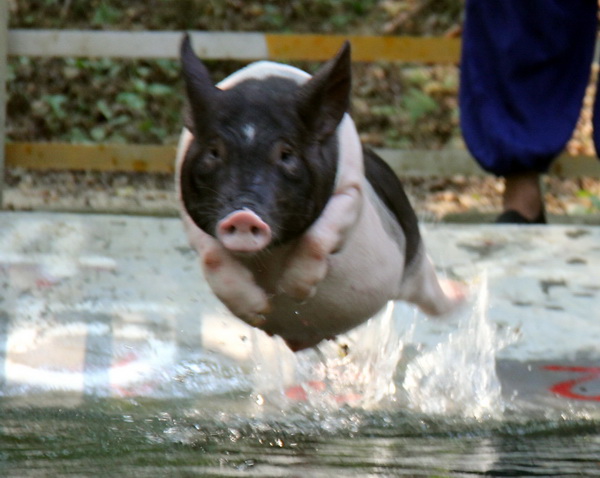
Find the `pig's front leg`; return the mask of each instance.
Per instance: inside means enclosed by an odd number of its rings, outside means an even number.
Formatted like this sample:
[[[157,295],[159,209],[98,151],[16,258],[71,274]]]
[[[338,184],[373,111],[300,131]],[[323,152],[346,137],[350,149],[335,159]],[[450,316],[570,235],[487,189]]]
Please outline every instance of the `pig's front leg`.
[[[233,256],[214,238],[196,228],[190,239],[193,246],[199,253],[201,265],[206,279],[213,292],[228,308],[233,314],[252,326],[261,326],[265,321],[264,315],[270,311],[270,304],[265,291],[256,284],[252,272]]]
[[[316,292],[316,285],[325,278],[328,270],[328,261],[329,255],[342,249],[350,231],[357,221],[361,212],[362,202],[362,192],[359,185],[353,184],[332,196],[321,215],[302,237],[297,245],[289,255],[278,287],[287,295],[298,300],[304,300],[313,296]]]

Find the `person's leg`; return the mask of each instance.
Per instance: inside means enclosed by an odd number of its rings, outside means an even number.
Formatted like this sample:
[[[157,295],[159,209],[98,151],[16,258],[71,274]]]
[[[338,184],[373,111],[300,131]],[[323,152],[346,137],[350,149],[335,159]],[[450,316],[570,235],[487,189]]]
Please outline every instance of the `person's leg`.
[[[596,85],[596,90],[593,109],[593,115],[592,119],[593,127],[593,140],[597,157],[600,158],[600,74],[598,74]]]
[[[504,201],[506,209],[512,209],[528,220],[542,218],[543,206],[538,174],[546,171],[553,159],[562,151],[576,124],[588,81],[596,34],[596,18],[597,4],[595,0],[509,0],[467,0],[462,52],[460,100],[462,130],[467,146],[477,161],[485,170],[507,178]]]
[[[535,172],[529,172],[510,175],[505,177],[505,188],[503,196],[503,208],[505,212],[497,219],[497,222],[514,223],[546,223],[545,216],[542,192],[540,182],[540,175]]]

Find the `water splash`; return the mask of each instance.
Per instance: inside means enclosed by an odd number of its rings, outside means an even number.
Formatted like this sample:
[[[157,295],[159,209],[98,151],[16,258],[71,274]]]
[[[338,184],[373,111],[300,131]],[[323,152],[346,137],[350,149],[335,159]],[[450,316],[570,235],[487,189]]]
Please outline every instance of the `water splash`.
[[[253,373],[257,403],[262,404],[266,399],[282,408],[302,402],[314,411],[332,411],[348,405],[356,408],[371,409],[394,397],[397,391],[394,377],[405,346],[412,335],[415,311],[410,311],[412,318],[400,320],[391,301],[379,314],[357,329],[333,341],[321,343],[318,348],[295,354],[291,353],[282,341],[275,340],[269,348],[256,336],[252,337],[255,344],[253,358],[255,365]]]
[[[426,414],[451,415],[480,419],[485,418],[500,418],[503,411],[500,382],[496,373],[496,354],[516,338],[509,333],[502,334],[487,318],[488,302],[488,286],[487,277],[483,276],[474,292],[475,305],[466,308],[467,315],[459,320],[457,329],[447,336],[446,340],[439,343],[431,350],[426,350],[409,363],[405,372],[403,386],[409,408]]]
[[[503,411],[500,382],[495,369],[497,353],[514,340],[514,336],[501,331],[487,319],[488,301],[487,277],[483,277],[473,288],[473,302],[466,305],[458,319],[438,323],[437,330],[427,332],[431,346],[414,345],[415,329],[430,320],[421,315],[415,307],[401,303],[391,303],[375,317],[359,328],[333,342],[323,343],[315,350],[292,354],[281,341],[274,341],[270,348],[255,336],[253,380],[256,402],[259,408],[269,404],[282,411],[301,402],[310,413],[321,415],[348,407],[367,410],[389,406],[396,409],[404,407],[419,413],[474,418],[501,418]],[[416,354],[407,353],[412,349]]]
[[[411,320],[399,321],[394,312],[395,304],[391,301],[378,315],[356,330],[339,338],[336,342],[323,344],[319,348],[320,356],[318,362],[306,362],[300,374],[304,383],[316,382],[326,384],[320,390],[310,386],[306,388],[310,402],[319,404],[326,400],[333,401],[332,406],[349,404],[353,406],[368,409],[373,408],[395,395],[396,389],[394,378],[398,364],[402,356],[404,347],[412,333]]]

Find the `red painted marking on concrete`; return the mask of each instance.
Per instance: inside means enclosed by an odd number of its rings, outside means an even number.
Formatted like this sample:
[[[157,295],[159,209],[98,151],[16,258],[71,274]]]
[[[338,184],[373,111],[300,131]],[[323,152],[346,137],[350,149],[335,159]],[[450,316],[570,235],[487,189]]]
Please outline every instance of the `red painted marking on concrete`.
[[[600,395],[584,395],[574,390],[575,387],[584,383],[600,379],[600,367],[570,366],[548,365],[543,367],[546,370],[560,372],[567,372],[581,374],[585,374],[578,378],[572,379],[557,383],[549,388],[551,392],[563,397],[571,399],[589,401],[600,401]]]
[[[547,370],[554,371],[574,372],[581,373],[596,373],[600,374],[600,367],[573,366],[548,365],[542,367]]]

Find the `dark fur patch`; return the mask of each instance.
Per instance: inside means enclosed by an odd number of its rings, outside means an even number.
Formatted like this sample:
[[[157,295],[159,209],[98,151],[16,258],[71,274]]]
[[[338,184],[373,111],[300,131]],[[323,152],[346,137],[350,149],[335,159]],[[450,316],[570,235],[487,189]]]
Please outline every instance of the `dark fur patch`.
[[[337,169],[337,142],[334,134],[322,140],[304,124],[297,112],[296,95],[300,88],[294,81],[276,77],[271,77],[263,80],[247,80],[228,90],[222,91],[214,105],[216,109],[203,117],[200,125],[197,113],[194,130],[198,135],[192,143],[182,166],[181,190],[186,209],[198,226],[213,236],[218,221],[236,209],[250,208],[269,224],[273,232],[273,246],[300,236],[320,215],[332,193]],[[251,124],[256,134],[251,142],[244,136],[244,128]],[[278,148],[286,148],[287,166],[283,166]],[[211,148],[218,150],[219,158],[211,158],[215,153]]]

